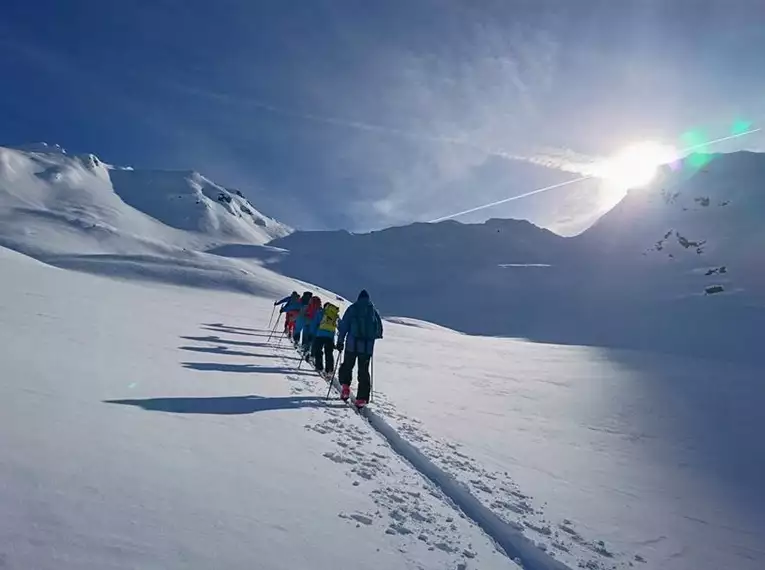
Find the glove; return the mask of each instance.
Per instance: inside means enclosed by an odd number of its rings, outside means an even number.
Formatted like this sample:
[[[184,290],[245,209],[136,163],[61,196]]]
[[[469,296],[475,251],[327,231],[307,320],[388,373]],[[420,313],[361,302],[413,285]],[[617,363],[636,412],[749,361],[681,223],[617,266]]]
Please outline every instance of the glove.
[[[337,350],[341,352],[344,350],[344,343],[342,342],[338,342],[336,346]]]

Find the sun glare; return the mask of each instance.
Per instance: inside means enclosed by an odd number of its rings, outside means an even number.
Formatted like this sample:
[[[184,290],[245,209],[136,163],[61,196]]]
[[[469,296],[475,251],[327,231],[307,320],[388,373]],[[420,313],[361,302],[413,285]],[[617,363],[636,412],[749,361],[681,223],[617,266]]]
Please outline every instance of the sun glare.
[[[596,167],[596,176],[622,189],[639,188],[647,185],[656,177],[659,166],[673,162],[677,159],[678,150],[671,146],[649,141],[645,141],[628,146]]]

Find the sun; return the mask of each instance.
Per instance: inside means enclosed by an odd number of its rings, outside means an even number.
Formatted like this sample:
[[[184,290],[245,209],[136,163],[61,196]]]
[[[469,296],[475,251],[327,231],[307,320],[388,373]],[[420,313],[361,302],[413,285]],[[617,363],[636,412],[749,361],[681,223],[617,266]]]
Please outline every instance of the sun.
[[[678,158],[678,151],[672,146],[650,141],[643,141],[628,146],[596,166],[595,176],[602,179],[616,187],[623,189],[639,188],[647,185],[656,177],[659,166],[673,162]]]

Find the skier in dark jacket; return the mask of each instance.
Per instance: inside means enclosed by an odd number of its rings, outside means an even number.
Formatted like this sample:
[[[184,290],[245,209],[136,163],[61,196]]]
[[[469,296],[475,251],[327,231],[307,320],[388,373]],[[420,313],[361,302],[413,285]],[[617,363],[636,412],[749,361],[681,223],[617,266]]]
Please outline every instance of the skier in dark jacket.
[[[357,407],[364,407],[368,402],[371,388],[369,366],[374,350],[375,340],[383,338],[383,330],[382,321],[378,312],[372,303],[366,289],[359,293],[358,300],[347,309],[338,327],[338,336],[337,347],[339,351],[345,350],[343,361],[339,371],[339,380],[342,387],[341,398],[346,401],[350,396],[350,387],[353,368],[358,360],[358,386],[356,403]]]
[[[285,335],[292,338],[294,332],[295,322],[298,314],[301,307],[300,302],[300,298],[297,292],[293,291],[293,293],[288,297],[284,303],[280,302],[284,300],[276,301],[275,305],[282,304],[282,306],[279,312],[286,314],[284,329]]]
[[[293,298],[299,297],[298,293],[294,290],[291,294],[281,299],[274,302],[274,307],[278,306],[283,305],[287,303]]]

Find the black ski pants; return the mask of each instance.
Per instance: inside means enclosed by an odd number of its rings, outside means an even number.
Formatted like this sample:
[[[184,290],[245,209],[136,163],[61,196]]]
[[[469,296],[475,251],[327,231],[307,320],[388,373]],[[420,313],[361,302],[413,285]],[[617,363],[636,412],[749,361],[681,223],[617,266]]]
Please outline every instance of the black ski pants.
[[[350,385],[351,381],[353,368],[358,360],[358,380],[357,399],[369,400],[371,386],[370,385],[370,375],[369,368],[372,355],[346,351],[344,355],[344,359],[339,371],[339,380],[341,385]]]
[[[318,371],[326,370],[328,372],[334,369],[334,337],[315,337],[312,350],[314,359],[315,367]]]

